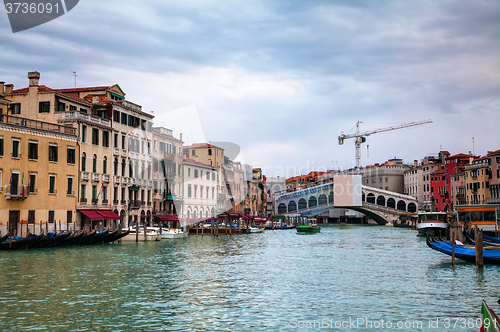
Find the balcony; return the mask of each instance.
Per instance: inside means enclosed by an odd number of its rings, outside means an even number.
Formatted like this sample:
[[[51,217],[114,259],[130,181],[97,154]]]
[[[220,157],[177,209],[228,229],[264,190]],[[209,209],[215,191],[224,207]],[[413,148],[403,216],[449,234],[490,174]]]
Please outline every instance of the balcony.
[[[116,156],[120,156],[120,149],[118,148],[114,148],[113,151],[113,155]]]
[[[140,208],[141,206],[141,201],[139,200],[130,200],[130,205],[129,205],[131,209],[133,209]]]
[[[113,200],[113,205],[118,205],[119,204],[119,200]]]
[[[101,176],[101,174],[99,173],[92,173],[92,181],[99,182],[100,182]]]
[[[101,118],[90,114],[84,113],[77,111],[70,111],[66,112],[61,112],[61,117],[58,122],[68,122],[81,121],[97,125],[109,127],[111,126],[111,120]]]
[[[29,197],[29,188],[26,186],[19,185],[15,186],[5,185],[4,187],[4,191],[5,199],[8,200],[23,200]],[[23,193],[23,187],[24,189],[24,196]]]
[[[127,150],[123,149],[121,149],[121,156],[123,157],[127,157],[128,153],[127,155]]]
[[[98,199],[92,199],[92,204],[97,204],[98,203]]]
[[[108,174],[103,174],[103,182],[105,182],[109,183],[110,181],[110,175]]]
[[[127,185],[128,183],[128,178],[126,177],[121,177],[121,182],[123,185]]]
[[[16,125],[29,128],[47,131],[65,134],[76,136],[76,129],[72,127],[59,125],[30,119],[9,115],[4,114],[0,114],[0,122],[12,125]]]
[[[126,205],[126,200],[121,200],[120,203],[121,201],[121,205]]]
[[[88,172],[80,172],[80,179],[83,181],[89,181],[90,179],[90,173]]]
[[[487,203],[490,204],[496,204],[500,203],[500,197],[489,197],[491,198],[487,198]]]
[[[139,153],[132,151],[128,151],[128,157],[132,159],[139,159]]]
[[[115,174],[114,179],[114,183],[119,184],[121,183],[121,178],[120,176],[116,176]]]
[[[81,198],[80,201],[81,204],[87,204],[87,198]]]
[[[151,206],[151,202],[149,200],[147,203],[147,206]]]

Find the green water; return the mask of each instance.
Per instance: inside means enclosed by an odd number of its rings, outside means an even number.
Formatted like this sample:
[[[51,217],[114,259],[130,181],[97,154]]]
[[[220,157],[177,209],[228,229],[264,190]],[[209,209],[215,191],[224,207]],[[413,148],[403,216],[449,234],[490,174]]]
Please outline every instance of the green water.
[[[140,243],[130,243],[6,252],[0,252],[0,331],[277,331],[312,330],[312,321],[319,321],[316,330],[331,331],[381,331],[380,319],[391,323],[394,331],[479,331],[478,327],[460,327],[454,318],[468,319],[468,324],[476,324],[483,298],[499,313],[500,307],[496,302],[500,296],[500,266],[487,266],[479,272],[473,264],[458,262],[453,270],[449,257],[429,249],[414,231],[381,226],[345,226],[341,227],[323,227],[320,234],[300,235],[294,230],[267,230],[261,234],[222,236],[191,236],[187,239]],[[398,322],[422,322],[407,328],[398,328]],[[438,318],[438,326],[429,326],[429,320]],[[355,327],[346,325],[350,319],[360,323]],[[334,328],[343,322],[345,328]],[[445,327],[447,318],[452,327]]]

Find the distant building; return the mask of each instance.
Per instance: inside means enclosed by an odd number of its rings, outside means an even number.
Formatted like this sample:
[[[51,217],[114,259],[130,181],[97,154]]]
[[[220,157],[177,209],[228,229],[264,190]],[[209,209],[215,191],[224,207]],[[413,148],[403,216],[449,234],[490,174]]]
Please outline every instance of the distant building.
[[[400,160],[395,158],[381,165],[377,164],[360,169],[363,175],[363,184],[367,186],[377,188],[394,192],[404,194],[404,172],[410,169],[410,166],[402,164],[401,158]]]
[[[490,190],[489,189],[489,181],[490,159],[486,156],[475,160],[469,165],[465,166],[466,199],[466,204],[486,204],[489,197]]]
[[[487,156],[490,158],[489,183],[489,198],[487,198],[487,203],[496,203],[496,204],[500,203],[500,149],[492,152],[488,152]]]

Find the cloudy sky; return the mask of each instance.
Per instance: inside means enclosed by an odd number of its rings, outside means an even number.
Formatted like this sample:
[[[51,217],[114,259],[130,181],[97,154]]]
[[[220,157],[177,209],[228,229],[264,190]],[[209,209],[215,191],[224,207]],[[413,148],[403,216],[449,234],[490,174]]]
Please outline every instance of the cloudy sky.
[[[372,135],[362,149],[362,165],[373,164],[396,156],[409,163],[442,149],[457,153],[471,150],[480,155],[500,147],[500,1],[319,1],[314,0],[262,1],[100,1],[82,0],[73,10],[49,23],[13,34],[5,10],[0,9],[0,80],[15,84],[16,88],[28,86],[27,71],[38,70],[41,74],[41,84],[55,88],[74,87],[72,71],[77,71],[77,86],[119,84],[130,99],[156,115],[155,125],[172,128],[176,137],[181,131],[186,141],[227,141],[239,144],[245,162],[262,167],[267,175],[293,175],[315,169],[352,167],[354,163],[354,142],[349,140],[339,147],[337,137],[341,132],[353,133],[356,120],[364,121],[360,128],[365,131],[413,121],[432,119],[432,124]]]

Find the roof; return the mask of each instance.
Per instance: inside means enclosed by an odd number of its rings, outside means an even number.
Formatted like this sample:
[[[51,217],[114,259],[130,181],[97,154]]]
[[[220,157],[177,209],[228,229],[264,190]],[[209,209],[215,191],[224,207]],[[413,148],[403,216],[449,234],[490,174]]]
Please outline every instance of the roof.
[[[431,174],[431,175],[444,174],[445,174],[445,170],[444,169],[440,169],[432,173]]]
[[[98,91],[105,90],[109,87],[107,86],[100,86],[96,87],[89,87],[73,88],[55,89],[58,91],[64,93],[79,92],[83,92]]]
[[[93,98],[94,96],[98,96],[99,98],[99,103],[110,103],[114,102],[114,101],[105,97],[105,95],[86,95],[84,98],[85,100],[89,102],[93,102]]]
[[[471,158],[469,157],[477,158],[477,156],[471,155],[460,153],[458,154],[444,158],[447,159],[445,160],[460,158]]]
[[[38,90],[39,92],[43,92],[58,91],[44,85],[40,85],[38,86]],[[29,87],[24,88],[18,89],[12,91],[12,94],[19,94],[28,93],[29,91]]]
[[[189,158],[187,158],[183,161],[186,162],[194,164],[198,164],[199,165],[212,167],[212,165],[199,162],[196,161],[196,160]]]
[[[223,150],[225,150],[224,149],[214,145],[207,143],[195,143],[189,146],[184,146],[184,149],[188,149],[205,148],[217,148]]]
[[[493,151],[488,151],[487,155],[489,156],[493,155],[500,154],[500,148],[499,150]]]

